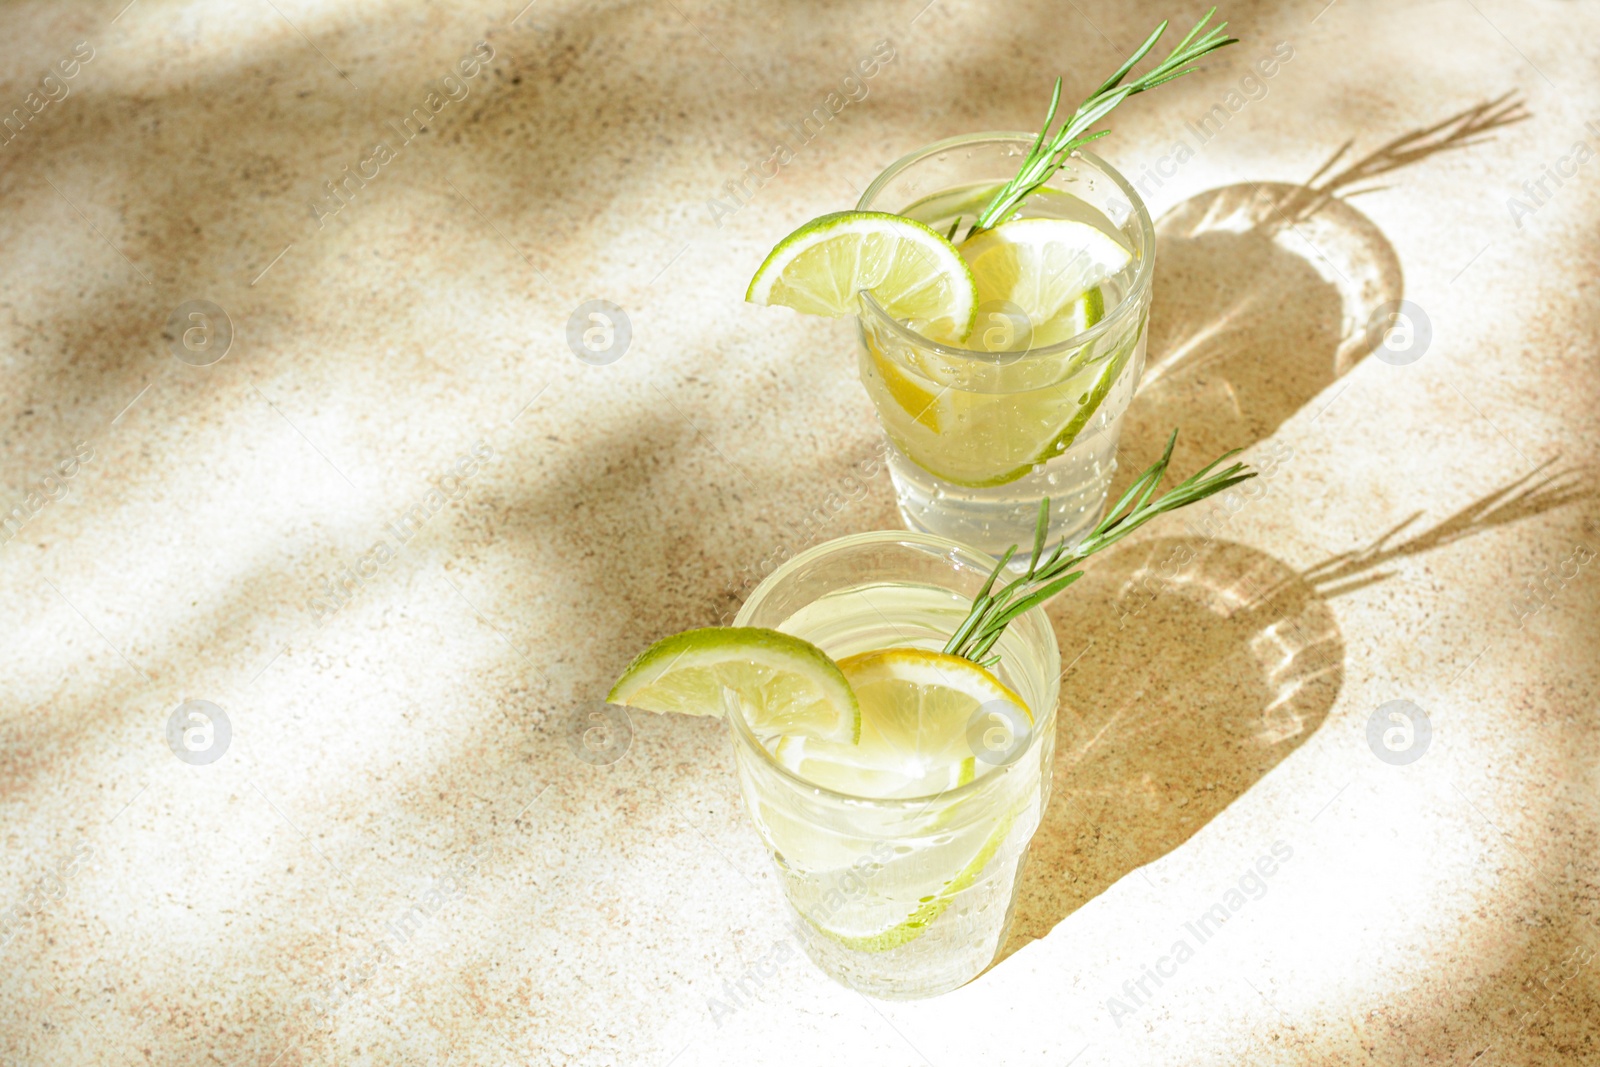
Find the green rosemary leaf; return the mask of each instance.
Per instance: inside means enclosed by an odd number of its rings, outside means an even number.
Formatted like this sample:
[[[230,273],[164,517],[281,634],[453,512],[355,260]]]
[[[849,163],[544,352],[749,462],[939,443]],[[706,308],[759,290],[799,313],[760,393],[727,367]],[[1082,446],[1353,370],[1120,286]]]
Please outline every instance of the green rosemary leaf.
[[[974,598],[974,606],[967,617],[943,648],[946,654],[958,654],[957,650],[969,637],[973,629],[981,623],[985,612],[989,609],[992,603],[990,592],[994,584],[1014,554],[1017,546],[1011,546],[1002,556]]]
[[[1007,609],[1005,613],[997,618],[992,627],[996,635],[1014,619],[1034,607],[1047,601],[1082,577],[1083,571],[1073,571],[1033,592]]]
[[[1137,511],[1145,506],[1151,495],[1157,487],[1169,464],[1177,436],[1176,429],[1170,437],[1159,464],[1160,475],[1156,479],[1152,479],[1140,497],[1133,510]]]
[[[1194,71],[1193,63],[1212,51],[1237,42],[1223,34],[1227,22],[1207,28],[1216,8],[1212,8],[1165,58],[1146,73],[1123,83],[1137,63],[1150,53],[1169,25],[1164,20],[1111,76],[1097,88],[1051,136],[1050,132],[1058,112],[1062,81],[1057,78],[1043,127],[1015,176],[996,192],[976,219],[967,237],[1005,220],[1017,206],[1063,167],[1072,152],[1109,131],[1089,132],[1092,127],[1131,95],[1143,92]]]
[[[1139,61],[1147,55],[1167,29],[1169,24],[1168,20],[1163,20],[1117,71],[1104,82],[1096,91],[1095,95],[1103,94],[1117,87],[1123,79]],[[1189,43],[1187,38],[1183,44]],[[1195,31],[1191,30],[1191,37]]]
[[[1027,574],[1031,575],[1035,573],[1045,546],[1048,529],[1048,498],[1041,499],[1037,517],[1033,551],[1031,555]]]
[[[1066,589],[1084,573],[1075,569],[1083,560],[1134,532],[1153,518],[1214,495],[1255,476],[1245,464],[1236,462],[1218,471],[1217,467],[1238,452],[1225,453],[1159,497],[1154,495],[1171,460],[1177,436],[1174,431],[1160,459],[1142,472],[1101,522],[1073,548],[1064,539],[1047,555],[1043,552],[1048,522],[1048,497],[1041,502],[1028,571],[994,591],[996,581],[1016,552],[1016,545],[1006,551],[974,599],[971,609],[945,646],[944,651],[986,666],[997,659],[987,655],[1011,622]]]
[[[1029,160],[1038,159],[1043,153],[1044,144],[1050,128],[1054,121],[1059,105],[1062,88],[1062,78],[1058,76],[1055,81],[1050,102],[1044,122],[1028,156]]]
[[[985,615],[990,603],[990,597],[982,596],[975,600],[971,611],[949,640],[943,650],[946,654],[954,654],[954,649],[959,648],[968,638],[981,622]]]
[[[1096,530],[1107,527],[1115,522],[1122,513],[1143,490],[1145,486],[1158,484],[1165,471],[1165,462],[1162,461],[1143,472],[1129,487],[1115,505],[1106,512],[1106,516]]]
[[[975,598],[987,598],[994,583],[1014,554],[1017,546],[1011,546],[1002,556]]]
[[[971,655],[984,657],[999,639],[1010,622],[1030,609],[1043,603],[1066,588],[1082,576],[1083,571],[1075,571],[1033,592],[1007,609],[987,626],[979,637]]]

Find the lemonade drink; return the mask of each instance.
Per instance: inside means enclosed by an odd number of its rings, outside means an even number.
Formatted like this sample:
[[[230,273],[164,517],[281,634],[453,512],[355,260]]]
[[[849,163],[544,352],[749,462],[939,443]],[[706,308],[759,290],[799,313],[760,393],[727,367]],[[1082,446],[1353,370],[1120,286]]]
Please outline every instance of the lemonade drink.
[[[785,736],[778,727],[756,725],[732,692],[727,706],[743,795],[797,916],[798,938],[822,970],[864,993],[893,998],[928,996],[961,985],[985,969],[1003,942],[1026,848],[1048,799],[1060,663],[1048,621],[1036,609],[1015,620],[995,647],[1002,661],[989,672],[937,653],[969,612],[972,596],[995,562],[940,538],[896,532],[845,537],[798,556],[765,580],[742,609],[736,625],[772,628],[807,640],[840,662],[861,701],[861,740],[854,747]],[[905,704],[906,677],[929,682],[919,705]]]
[[[1070,164],[1020,205],[1020,218],[1065,221],[1031,245],[1017,241],[1012,220],[957,247],[976,275],[978,303],[974,329],[961,343],[936,341],[922,323],[893,316],[870,294],[862,295],[860,373],[892,448],[888,462],[902,515],[911,528],[938,534],[997,555],[1008,545],[1029,540],[1040,498],[1052,499],[1050,539],[1079,536],[1099,519],[1113,473],[1122,420],[1142,370],[1154,258],[1154,230],[1147,212],[1132,187],[1103,160],[1080,150]],[[941,233],[964,232],[996,188],[1011,176],[1033,135],[985,134],[949,139],[914,153],[889,168],[868,188],[858,208],[906,215]],[[1026,284],[1015,286],[1017,270],[1027,273]],[[1009,243],[993,240],[1003,232],[1014,237]]]

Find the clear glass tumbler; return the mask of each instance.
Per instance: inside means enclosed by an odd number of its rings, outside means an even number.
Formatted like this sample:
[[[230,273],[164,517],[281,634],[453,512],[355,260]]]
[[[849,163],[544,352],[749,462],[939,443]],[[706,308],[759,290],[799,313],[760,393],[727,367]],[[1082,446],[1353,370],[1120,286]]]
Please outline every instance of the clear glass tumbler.
[[[980,305],[974,335],[987,351],[936,343],[891,316],[867,294],[862,295],[860,373],[891,446],[888,462],[903,519],[911,529],[937,534],[999,556],[1011,544],[1030,545],[1040,498],[1051,497],[1050,540],[1080,538],[1100,519],[1113,472],[1122,420],[1143,368],[1155,248],[1154,225],[1136,192],[1120,174],[1092,153],[1081,151],[1019,210],[1024,217],[1070,218],[1099,228],[1131,252],[1129,267],[1102,285],[1074,320],[1086,329],[1028,322],[1023,310],[1003,300]],[[1000,184],[1012,177],[1033,142],[1033,134],[986,133],[945,140],[913,153],[886,169],[865,191],[857,208],[907,215],[946,233],[958,218],[965,229]]]
[[[755,735],[731,692],[726,707],[745,804],[778,870],[786,897],[797,913],[798,940],[822,971],[852,988],[877,997],[901,999],[930,996],[958,987],[985,970],[999,949],[1008,927],[1025,852],[1049,797],[1060,667],[1059,650],[1047,618],[1038,608],[1014,620],[996,647],[1002,659],[994,673],[1027,703],[1032,722],[1017,722],[980,707],[965,728],[977,773],[964,785],[912,800],[852,796],[815,785],[783,767],[768,748],[775,740]],[[806,639],[836,658],[885,647],[942,648],[996,561],[978,552],[931,535],[893,531],[848,536],[818,546],[787,562],[755,588],[734,624],[777,629]]]

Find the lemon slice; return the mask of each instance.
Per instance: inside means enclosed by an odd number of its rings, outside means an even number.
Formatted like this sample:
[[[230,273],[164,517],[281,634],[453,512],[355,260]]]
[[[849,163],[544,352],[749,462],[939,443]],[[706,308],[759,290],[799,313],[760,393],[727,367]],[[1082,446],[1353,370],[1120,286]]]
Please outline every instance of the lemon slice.
[[[984,668],[960,657],[920,649],[894,648],[865,652],[842,660],[837,664],[856,695],[861,711],[859,739],[853,743],[794,736],[779,739],[773,755],[784,766],[809,781],[838,792],[873,798],[932,796],[972,781],[978,768],[973,739],[997,728],[995,724],[1031,725],[1032,717],[1024,701]]]
[[[1013,721],[1032,724],[1032,716],[1023,699],[983,667],[961,657],[924,649],[892,648],[865,652],[840,660],[838,666],[856,694],[862,710],[862,730],[856,749],[862,762],[877,765],[947,766],[974,756],[968,734],[980,714],[1000,714]]]
[[[679,633],[651,645],[628,666],[606,697],[611,702],[655,712],[721,716],[724,710],[723,689],[737,692],[751,729],[759,735],[786,734],[850,744],[860,736],[860,706],[838,665],[817,647],[797,637],[767,629],[748,627],[709,627]]]
[[[1024,218],[1007,221],[964,242],[959,250],[972,272],[980,306],[1001,300],[1019,309],[1026,317],[1031,330],[978,330],[977,338],[999,337],[1007,339],[1005,350],[1036,348],[1062,341],[1084,331],[1105,314],[1099,287],[1131,265],[1132,251],[1099,227],[1074,219]]]
[[[1008,394],[987,394],[966,392],[953,385],[943,385],[919,373],[918,352],[904,354],[918,365],[908,369],[884,353],[869,332],[863,336],[871,363],[869,374],[875,374],[898,407],[916,423],[934,434],[959,424],[980,422],[987,415],[995,414],[1004,419]],[[1058,316],[1054,328],[1067,337],[1087,330],[1104,318],[1104,297],[1098,287],[1084,293]],[[986,341],[999,337],[1015,338],[1019,344],[1032,337],[1032,330],[1022,329],[1006,312],[979,310],[969,344],[976,342],[979,350],[1003,350],[1003,346],[991,346]],[[1029,467],[1039,454],[1048,450],[1035,448],[1031,454]],[[998,320],[998,327],[988,327],[985,318]],[[1046,399],[1045,405],[1058,408],[1059,404]],[[1007,468],[1018,466],[1013,460]],[[1008,474],[1002,481],[1013,480]]]
[[[895,319],[913,322],[930,337],[960,342],[969,334],[978,301],[972,275],[960,253],[945,238],[921,222],[882,212],[849,211],[830,214],[811,220],[783,239],[769,254],[749,284],[746,300],[761,305],[782,305],[807,314],[838,317],[859,312],[858,294],[866,290]]]
[[[904,368],[881,350],[873,334],[864,332],[863,336],[870,360],[864,373],[869,376],[867,388],[872,389],[871,375],[875,375],[900,410],[914,422],[933,434],[939,434],[942,429],[954,424],[954,419],[944,398],[950,391],[950,387],[943,387]]]

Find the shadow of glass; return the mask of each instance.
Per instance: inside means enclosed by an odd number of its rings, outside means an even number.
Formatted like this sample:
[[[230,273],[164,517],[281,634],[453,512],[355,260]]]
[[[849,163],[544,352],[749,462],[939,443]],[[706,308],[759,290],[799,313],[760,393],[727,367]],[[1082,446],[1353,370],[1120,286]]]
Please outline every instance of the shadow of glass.
[[[1122,877],[1179,846],[1304,742],[1326,718],[1343,683],[1343,641],[1331,609],[1302,576],[1272,557],[1237,543],[1166,537],[1142,543],[1094,568],[1051,613],[1062,645],[1070,656],[1109,608],[1122,619],[1113,640],[1092,641],[1063,682],[1052,798],[1029,850],[1008,941],[996,961],[1049,932],[1057,923]]]
[[[1419,518],[1413,515],[1360,549],[1336,555],[1297,572],[1269,555],[1237,543],[1188,537],[1152,539],[1108,554],[1049,609],[1065,655],[1078,656],[1063,678],[1051,801],[1029,848],[1010,935],[995,963],[1037,938],[1123,876],[1177,848],[1309,738],[1329,715],[1344,680],[1344,643],[1329,600],[1392,577],[1395,562],[1595,497],[1586,465],[1550,472],[1548,464],[1485,494],[1442,520],[1399,540]],[[1111,638],[1084,640],[1114,615],[1119,620]]]
[[[1244,183],[1206,192],[1172,209],[1157,225],[1157,263],[1149,343],[1152,358],[1129,416],[1128,439],[1152,448],[1175,427],[1182,427],[1179,448],[1195,457],[1177,456],[1178,467],[1263,440],[1371,351],[1365,324],[1379,307],[1402,296],[1402,271],[1393,248],[1371,220],[1342,201],[1333,201],[1299,226],[1277,224],[1277,205],[1304,191],[1300,185]]]
[[[1381,309],[1403,297],[1403,272],[1394,249],[1378,227],[1345,199],[1384,188],[1365,183],[1440,152],[1480,143],[1494,130],[1528,117],[1509,94],[1402,135],[1335,171],[1354,142],[1345,142],[1304,184],[1247,182],[1207,191],[1173,208],[1157,222],[1157,268],[1149,332],[1149,362],[1130,412],[1123,445],[1135,470],[1147,463],[1146,452],[1158,451],[1173,427],[1183,428],[1175,463],[1181,469],[1232,448],[1245,448],[1265,438],[1373,351],[1383,338]]]

